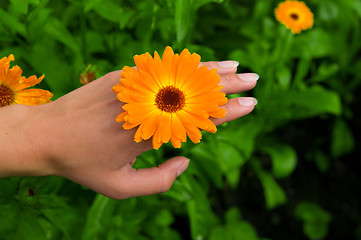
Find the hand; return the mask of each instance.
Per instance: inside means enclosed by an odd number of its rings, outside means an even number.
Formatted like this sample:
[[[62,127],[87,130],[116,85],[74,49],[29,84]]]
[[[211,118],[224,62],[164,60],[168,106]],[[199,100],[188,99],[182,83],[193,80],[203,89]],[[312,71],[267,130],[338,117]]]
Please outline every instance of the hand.
[[[33,107],[32,117],[29,121],[31,128],[28,133],[29,138],[36,135],[36,152],[41,153],[45,168],[49,169],[47,174],[62,176],[109,197],[119,199],[152,194],[168,191],[174,181],[188,166],[189,160],[183,157],[175,157],[155,167],[137,170],[132,168],[137,156],[153,148],[151,141],[133,142],[135,130],[124,130],[121,123],[114,121],[121,111],[122,103],[118,101],[112,87],[120,80],[120,71],[114,71],[68,94],[49,104]],[[249,73],[236,75],[237,65],[232,60],[223,62],[211,62],[201,63],[210,69],[217,68],[221,79],[221,83],[224,87],[222,91],[231,94],[252,89],[256,84],[259,75]],[[242,117],[252,111],[256,103],[255,98],[233,98],[222,108],[226,108],[226,116],[221,119],[210,119],[217,125]]]

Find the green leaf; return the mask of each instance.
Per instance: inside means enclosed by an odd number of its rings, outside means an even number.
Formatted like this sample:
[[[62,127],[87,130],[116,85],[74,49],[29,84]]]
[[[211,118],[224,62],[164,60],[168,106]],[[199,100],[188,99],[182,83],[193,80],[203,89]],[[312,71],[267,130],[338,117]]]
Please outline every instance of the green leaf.
[[[18,222],[17,215],[18,211],[16,211],[17,206],[16,202],[12,199],[11,198],[12,202],[9,204],[5,204],[1,202],[0,207],[0,233],[3,235],[9,234],[10,235],[8,239],[12,238],[11,237],[14,233],[17,228]]]
[[[200,172],[204,173],[218,188],[222,188],[223,184],[223,172],[221,168],[219,167],[219,163],[212,153],[212,152],[209,145],[205,144],[196,144],[191,150],[191,157],[189,158],[194,159],[194,160]]]
[[[102,232],[105,226],[109,226],[111,222],[114,212],[116,205],[118,201],[114,199],[111,199],[102,195],[98,194],[95,199],[89,211],[86,219],[86,223],[83,232],[82,239],[87,240],[98,239],[98,234]]]
[[[341,101],[339,95],[335,92],[324,88],[320,86],[314,86],[308,89],[300,91],[293,90],[283,91],[274,91],[271,99],[265,102],[267,105],[268,110],[275,110],[278,114],[273,116],[276,119],[301,119],[313,117],[322,114],[328,113],[338,115],[341,113]]]
[[[0,200],[3,201],[7,202],[8,201],[12,201],[12,199],[18,192],[19,185],[20,179],[19,177],[13,177],[11,178],[6,178],[0,179]],[[0,203],[2,203],[1,201]]]
[[[177,38],[177,42],[181,44],[182,43],[183,43],[188,34],[190,30],[190,21],[191,15],[193,12],[191,10],[191,0],[176,0],[175,11],[175,22]]]
[[[340,65],[333,63],[334,64],[330,64],[325,62],[323,64],[322,62],[318,68],[317,73],[316,75],[315,73],[313,77],[312,75],[312,82],[316,82],[327,81],[334,76],[335,76],[340,69]]]
[[[263,186],[266,202],[266,206],[268,209],[272,209],[279,205],[286,203],[287,199],[285,194],[283,190],[277,183],[271,175],[265,172],[264,172],[260,175],[259,175],[261,182]]]
[[[342,46],[340,39],[320,28],[316,28],[305,32],[295,38],[294,39],[293,51],[290,53],[295,57],[316,58],[320,58],[328,56],[336,55],[341,51],[340,46]]]
[[[190,222],[191,232],[192,239],[200,239],[198,240],[207,239],[209,232],[209,230],[216,225],[217,219],[213,212],[211,208],[210,203],[203,189],[196,180],[192,177],[188,175],[188,181],[190,182],[192,189],[192,200],[187,202],[187,209],[189,217]]]
[[[283,190],[277,183],[272,176],[272,175],[267,172],[268,171],[263,170],[259,162],[255,160],[254,160],[250,162],[250,163],[257,175],[260,180],[263,187],[265,197],[266,205],[267,209],[272,209],[287,202],[287,198],[286,195]]]
[[[173,223],[174,219],[173,215],[172,214],[169,210],[165,209],[163,209],[158,212],[158,213],[154,218],[154,223],[157,225],[164,227],[166,227]]]
[[[341,114],[341,101],[339,95],[336,93],[319,86],[316,86],[304,91],[298,93],[294,93],[287,99],[290,100],[290,105],[294,104],[295,106],[293,116],[300,117],[309,117],[314,116],[318,114],[325,113],[331,113],[337,115]],[[286,98],[288,97],[286,94]]]
[[[219,3],[221,3],[225,0],[195,0],[197,1],[193,1],[193,5],[192,8],[194,11],[199,10],[197,9],[203,6],[212,2]]]
[[[344,0],[339,2],[346,7],[348,7],[355,11],[358,15],[360,18],[361,16],[361,2],[357,0]]]
[[[338,118],[335,122],[333,127],[331,143],[331,152],[333,157],[337,158],[347,154],[353,151],[355,146],[354,138],[351,130],[347,123],[342,119]]]
[[[217,142],[216,148],[217,146],[217,148],[216,152],[218,156],[218,163],[225,175],[231,187],[234,188],[236,187],[239,181],[240,177],[240,168],[244,165],[246,161],[245,159],[236,148],[229,144],[222,142]]]
[[[50,209],[42,209],[41,211],[45,217],[49,222],[63,233],[66,239],[70,240],[73,239],[72,234],[73,236],[74,226],[75,226],[79,225],[83,219],[79,217],[81,213],[72,207],[69,207],[65,201],[64,199],[62,202],[58,201],[58,203],[62,203],[56,208]]]
[[[92,8],[102,17],[107,20],[113,22],[119,23],[120,28],[124,28],[130,19],[134,14],[134,12],[130,10],[125,10],[125,9],[121,7],[121,5],[114,1],[110,0],[104,0],[100,1],[91,1],[91,4],[96,4],[90,8]],[[86,10],[87,10],[91,7],[88,6],[90,5],[86,6]]]
[[[226,142],[235,147],[241,152],[245,159],[248,159],[252,154],[255,148],[255,140],[258,135],[262,131],[264,126],[263,119],[253,116],[247,116],[240,119],[230,122],[228,126],[219,130],[216,135],[216,140],[220,142]]]
[[[226,221],[225,226],[217,226],[211,230],[209,240],[216,240],[220,239],[225,240],[235,240],[239,239],[244,240],[259,240],[257,233],[255,229],[251,224],[246,221],[241,220],[241,215],[238,209],[234,207],[227,210],[225,217]]]
[[[84,12],[86,13],[93,9],[94,8],[100,3],[104,0],[84,0]]]
[[[4,24],[12,33],[18,33],[23,36],[25,37],[27,35],[27,31],[25,26],[12,15],[0,8],[0,24]]]
[[[248,54],[245,50],[241,49],[236,49],[231,52],[229,58],[234,60],[238,61],[240,66],[245,67],[250,67],[252,64],[253,66],[252,61],[253,57],[252,56],[248,56]]]
[[[297,65],[297,69],[293,80],[293,84],[295,89],[304,89],[305,83],[306,82],[305,80],[307,76],[309,73],[310,66],[311,64],[311,59],[309,58],[305,58],[305,57],[300,59]]]
[[[49,18],[44,28],[44,30],[51,36],[55,39],[61,42],[74,51],[74,52],[79,53],[80,49],[78,45],[75,40],[66,27],[60,20],[53,18]]]
[[[236,222],[240,220],[241,219],[241,215],[240,210],[236,207],[232,207],[230,208],[229,208],[225,214],[225,218],[227,223]]]
[[[317,204],[312,202],[302,202],[297,205],[295,212],[295,216],[300,219],[304,221],[303,227],[304,233],[311,239],[322,239],[326,237],[328,232],[328,225],[331,220],[331,215]]]
[[[44,81],[48,84],[55,95],[53,99],[61,96],[70,91],[74,86],[72,82],[73,80],[71,70],[71,66],[65,61],[60,57],[51,57],[57,54],[50,50],[52,46],[50,42],[45,45],[40,43],[33,45],[31,51],[24,53],[24,57],[33,69],[39,73],[44,73],[45,77]],[[59,73],[59,69],[61,69],[61,74]]]
[[[27,0],[11,0],[11,5],[12,9],[13,9],[23,14],[27,14],[28,12],[28,7],[29,1]]]
[[[257,235],[257,233],[253,226],[249,223],[245,221],[239,221],[241,222],[227,224],[226,228],[227,232],[229,232],[232,237],[229,239],[233,239],[252,240],[257,240],[259,239]]]
[[[276,77],[278,81],[279,86],[283,89],[288,89],[290,85],[291,79],[291,75],[292,77],[291,71],[288,67],[284,66],[279,67],[281,68],[277,68],[276,73]]]
[[[230,234],[226,228],[222,226],[216,226],[215,228],[211,229],[209,230],[211,230],[209,238],[209,240],[217,240],[221,239],[226,240],[230,240],[231,238]]]
[[[34,240],[47,240],[47,238],[43,229],[39,223],[38,219],[37,218],[37,214],[35,210],[30,208],[25,208],[19,209],[17,216],[19,220],[18,221],[17,231],[16,233],[18,237],[19,235],[19,239]]]
[[[262,150],[270,155],[270,156],[272,160],[272,174],[277,178],[285,178],[289,176],[293,172],[296,167],[297,161],[297,157],[296,152],[292,147],[288,145],[278,144],[271,144],[267,146],[262,146]]]
[[[327,155],[323,152],[319,150],[320,151],[316,151],[312,157],[312,160],[313,158],[317,167],[320,172],[324,173],[329,170],[330,166],[330,160],[329,156],[325,156]]]

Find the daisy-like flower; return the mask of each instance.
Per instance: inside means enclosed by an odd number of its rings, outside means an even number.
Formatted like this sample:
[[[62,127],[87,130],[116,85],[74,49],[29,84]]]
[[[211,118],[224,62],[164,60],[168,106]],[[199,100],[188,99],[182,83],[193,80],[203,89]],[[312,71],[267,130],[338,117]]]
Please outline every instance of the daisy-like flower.
[[[149,139],[153,136],[153,146],[156,150],[164,143],[171,141],[172,145],[177,148],[181,147],[182,142],[186,142],[188,136],[194,143],[198,143],[202,137],[200,129],[213,133],[217,131],[216,127],[209,117],[221,118],[225,116],[225,110],[219,107],[228,101],[224,93],[220,92],[223,86],[219,85],[220,79],[216,69],[209,70],[206,66],[199,67],[201,57],[197,54],[192,54],[186,49],[182,51],[180,55],[174,53],[171,47],[166,47],[162,60],[156,51],[153,58],[149,53],[134,56],[134,60],[136,65],[136,69],[125,66],[121,74],[120,83],[115,85],[113,89],[119,100],[125,103],[122,107],[124,111],[117,117],[116,121],[120,122],[124,122],[123,129],[131,129],[139,126],[133,139],[137,142]]]
[[[22,71],[20,67],[16,65],[10,68],[10,62],[14,61],[14,57],[11,53],[8,57],[3,57],[0,61],[0,107],[2,107],[14,104],[35,105],[43,104],[49,102],[53,95],[51,92],[45,90],[37,89],[26,89],[39,83],[44,79],[44,75],[38,78],[34,75],[27,78],[22,76]]]
[[[299,33],[304,30],[312,28],[314,22],[313,18],[313,14],[309,8],[308,8],[304,2],[301,1],[287,0],[278,4],[278,6],[275,10],[275,15],[277,20],[282,23],[295,34]]]

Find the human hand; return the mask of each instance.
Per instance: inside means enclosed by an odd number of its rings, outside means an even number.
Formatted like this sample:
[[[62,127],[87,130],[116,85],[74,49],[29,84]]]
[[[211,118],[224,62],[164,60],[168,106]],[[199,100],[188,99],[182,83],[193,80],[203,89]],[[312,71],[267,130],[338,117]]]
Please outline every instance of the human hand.
[[[31,141],[36,143],[37,152],[40,152],[48,170],[45,174],[62,176],[109,197],[119,199],[152,194],[168,191],[174,181],[188,166],[189,160],[184,157],[175,157],[155,167],[137,170],[132,167],[138,155],[153,148],[151,141],[134,142],[134,136],[135,130],[124,130],[119,122],[114,121],[122,108],[123,103],[117,100],[116,94],[112,91],[112,87],[120,80],[120,71],[114,71],[66,95],[51,103],[34,107],[31,119],[29,123],[31,127],[27,136],[37,136],[36,140]],[[217,68],[221,78],[222,90],[227,94],[231,94],[252,89],[256,84],[259,75],[249,73],[236,75],[237,65],[233,60],[223,62],[210,62],[200,63],[210,69]],[[221,107],[226,109],[226,117],[218,119],[216,118],[210,119],[217,125],[236,119],[245,115],[252,111],[257,102],[254,98],[242,97],[229,100],[227,104]]]

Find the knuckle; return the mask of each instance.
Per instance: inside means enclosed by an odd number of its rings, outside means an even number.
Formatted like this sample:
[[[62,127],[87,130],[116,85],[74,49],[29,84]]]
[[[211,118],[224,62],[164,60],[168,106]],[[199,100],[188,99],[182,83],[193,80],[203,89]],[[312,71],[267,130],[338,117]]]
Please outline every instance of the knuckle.
[[[171,187],[173,183],[172,179],[169,176],[165,175],[161,175],[158,188],[158,193],[164,193],[170,190]]]

